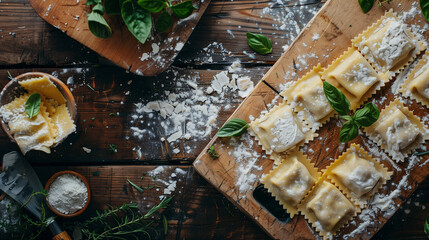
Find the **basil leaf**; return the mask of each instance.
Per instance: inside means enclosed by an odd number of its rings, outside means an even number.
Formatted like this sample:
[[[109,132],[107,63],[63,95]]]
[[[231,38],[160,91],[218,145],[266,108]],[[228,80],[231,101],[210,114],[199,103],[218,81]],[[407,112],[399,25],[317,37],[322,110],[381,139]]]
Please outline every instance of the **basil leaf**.
[[[193,6],[192,1],[193,0],[188,0],[170,7],[174,14],[179,18],[186,18],[192,14],[192,13],[196,8]]]
[[[363,12],[366,13],[371,9],[374,3],[374,0],[358,0],[360,6]]]
[[[164,9],[165,4],[165,0],[138,0],[138,5],[150,12],[155,13],[157,13]]]
[[[88,25],[90,30],[96,37],[103,38],[107,38],[111,36],[112,32],[111,28],[100,13],[92,11],[88,16]]]
[[[429,215],[426,219],[424,226],[424,231],[429,238]]]
[[[101,3],[101,0],[87,0],[86,4],[87,6],[96,4],[97,3]]]
[[[166,31],[171,27],[172,23],[172,18],[170,14],[166,11],[164,11],[158,18],[155,24],[155,28],[158,32],[162,32]]]
[[[325,95],[328,101],[334,110],[338,112],[341,115],[347,115],[350,110],[350,104],[348,100],[342,92],[338,89],[326,81],[324,81],[323,84]]]
[[[365,104],[364,108],[357,110],[353,117],[357,124],[364,127],[368,127],[378,120],[380,112],[379,111],[377,107],[372,102]]]
[[[343,115],[340,117],[346,120],[346,121],[350,121],[353,120],[353,117],[352,117],[348,115]]]
[[[429,21],[429,0],[420,0],[420,4],[421,10],[427,21]]]
[[[104,14],[104,8],[102,4],[100,3],[99,3],[95,5],[92,10],[94,12],[96,12],[102,15]]]
[[[221,128],[217,134],[218,137],[227,137],[238,136],[244,133],[249,126],[247,122],[241,119],[235,118],[228,122]]]
[[[246,33],[249,46],[256,52],[260,54],[264,55],[268,54],[272,52],[272,44],[270,40],[266,37],[264,35],[247,32],[248,33]]]
[[[135,36],[137,40],[144,44],[149,36],[151,32],[152,24],[151,13],[146,10],[140,7],[135,3],[131,0],[127,0],[122,3],[121,13],[122,17],[130,32]]]
[[[342,127],[340,131],[340,135],[339,138],[340,142],[347,142],[352,140],[358,136],[359,128],[359,126],[353,121],[347,121]]]
[[[121,11],[119,0],[104,0],[104,7],[107,14],[112,15],[120,15]]]
[[[25,106],[25,110],[29,118],[32,118],[38,115],[40,109],[41,99],[41,95],[38,93],[32,93],[26,102]]]

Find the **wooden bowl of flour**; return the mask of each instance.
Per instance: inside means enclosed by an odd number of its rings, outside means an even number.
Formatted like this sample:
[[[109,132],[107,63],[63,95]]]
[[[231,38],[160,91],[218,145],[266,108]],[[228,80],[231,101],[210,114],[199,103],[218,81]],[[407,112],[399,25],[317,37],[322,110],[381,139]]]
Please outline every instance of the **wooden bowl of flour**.
[[[91,193],[89,184],[86,178],[80,174],[73,171],[67,170],[58,172],[51,177],[48,181],[45,186],[45,190],[46,190],[48,194],[46,198],[46,202],[49,208],[57,215],[61,217],[68,218],[76,217],[81,214],[86,210],[89,205],[91,198]],[[57,209],[49,203],[50,194],[60,198],[62,204],[66,208],[72,206],[75,202],[72,195],[75,191],[76,187],[78,188],[84,186],[85,186],[87,191],[87,198],[85,203],[82,207],[75,211],[69,213],[65,213]],[[74,184],[68,183],[71,179],[76,179],[76,178],[84,184],[82,186]],[[69,186],[75,189],[66,189],[66,191],[62,192],[58,191],[67,186]],[[58,186],[58,183],[54,183],[59,180],[64,180],[61,182],[61,186]],[[67,193],[68,190],[74,190],[70,192],[72,193]],[[55,189],[50,189],[53,188],[55,187]],[[65,205],[69,204],[69,206]]]

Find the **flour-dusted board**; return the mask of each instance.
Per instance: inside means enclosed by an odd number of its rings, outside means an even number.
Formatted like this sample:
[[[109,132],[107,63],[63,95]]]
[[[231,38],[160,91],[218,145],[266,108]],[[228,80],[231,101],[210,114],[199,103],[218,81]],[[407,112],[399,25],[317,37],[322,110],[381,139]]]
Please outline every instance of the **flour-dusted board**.
[[[408,24],[420,25],[423,30],[426,22],[421,14],[418,2],[404,0],[385,3],[380,7],[375,4],[372,10],[366,14],[361,11],[357,0],[329,0],[323,7],[265,76],[230,118],[240,118],[250,122],[252,117],[258,117],[263,110],[268,110],[272,101],[281,101],[274,89],[279,91],[280,85],[290,81],[296,80],[310,70],[320,62],[324,68],[351,46],[351,40],[357,35],[379,19],[385,11],[391,8],[406,20]],[[194,163],[196,170],[274,239],[313,239],[319,237],[307,222],[302,215],[296,216],[289,221],[280,221],[254,198],[254,189],[260,185],[259,181],[262,175],[268,173],[272,168],[274,162],[266,157],[255,139],[246,135],[233,139],[219,138],[213,138]],[[339,140],[340,124],[337,119],[332,119],[317,131],[319,137],[300,148],[315,164],[320,171],[324,169],[337,158],[353,143],[359,144],[394,173],[391,180],[379,192],[389,206],[385,211],[376,210],[370,202],[367,213],[371,221],[365,221],[357,217],[338,232],[337,238],[364,239],[370,239],[386,222],[400,206],[413,192],[429,173],[428,156],[413,158],[412,162],[408,161],[397,163],[389,158],[380,148],[373,143],[362,133],[354,140],[346,144],[340,144]],[[392,100],[402,96],[396,92],[397,83],[395,84],[397,77],[374,95],[375,102],[380,110],[389,104]],[[237,150],[237,142],[241,142],[246,145],[248,150],[258,152],[256,167],[249,169],[244,169]],[[424,119],[425,124],[429,125],[427,117],[429,110],[416,102],[402,97],[405,104],[416,115]],[[247,176],[257,177],[251,183],[251,189],[241,193],[239,189],[243,184],[242,178],[238,185],[239,177]],[[214,146],[220,157],[214,161],[206,152],[209,146]],[[428,40],[428,34],[424,30],[422,35]]]
[[[210,2],[210,0],[194,0],[193,3],[197,8],[192,15],[185,19],[178,19],[173,16],[173,25],[169,30],[164,33],[158,33],[152,29],[152,38],[148,38],[145,44],[141,44],[127,29],[120,16],[104,15],[113,32],[112,36],[106,39],[96,38],[90,31],[88,27],[87,14],[91,12],[91,7],[86,5],[86,0],[29,0],[32,6],[38,14],[42,18],[55,27],[66,33],[69,36],[78,41],[119,66],[132,72],[140,75],[149,76],[154,76],[164,71],[174,60],[188,39]]]

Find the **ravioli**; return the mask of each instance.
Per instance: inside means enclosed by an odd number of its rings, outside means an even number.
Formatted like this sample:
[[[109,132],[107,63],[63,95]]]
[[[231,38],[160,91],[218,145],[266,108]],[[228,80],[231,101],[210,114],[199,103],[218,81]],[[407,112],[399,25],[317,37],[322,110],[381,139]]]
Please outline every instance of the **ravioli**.
[[[296,149],[285,158],[279,166],[278,166],[262,179],[260,180],[268,190],[283,206],[292,217],[297,213],[297,206],[304,197],[310,190],[320,176],[320,175],[311,163],[309,159],[296,148]]]
[[[362,207],[367,204],[368,199],[376,193],[379,188],[389,180],[392,173],[387,170],[384,166],[369,155],[366,151],[356,144],[352,144],[350,148],[333,163],[327,168],[325,173],[329,179],[353,200],[354,202]]]

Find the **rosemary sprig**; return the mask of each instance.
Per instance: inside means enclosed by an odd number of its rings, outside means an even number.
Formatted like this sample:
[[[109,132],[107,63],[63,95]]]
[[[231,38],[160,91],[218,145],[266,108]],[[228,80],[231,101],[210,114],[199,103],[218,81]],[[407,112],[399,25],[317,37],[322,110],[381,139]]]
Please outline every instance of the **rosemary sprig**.
[[[97,212],[98,215],[82,223],[77,223],[86,239],[92,240],[113,239],[142,239],[142,236],[151,237],[149,231],[153,230],[152,226],[154,222],[153,220],[147,220],[151,215],[160,209],[167,207],[172,198],[164,198],[159,204],[153,207],[144,215],[140,214],[136,212],[137,208],[137,204],[124,204],[118,208],[112,208],[101,213]],[[165,222],[164,225],[164,232],[165,230]]]
[[[14,80],[14,79],[9,71],[7,71],[8,75],[8,79],[10,80]]]

